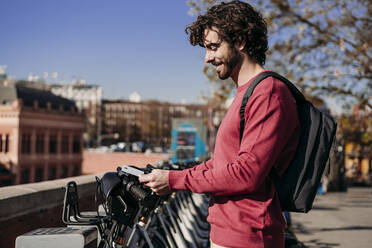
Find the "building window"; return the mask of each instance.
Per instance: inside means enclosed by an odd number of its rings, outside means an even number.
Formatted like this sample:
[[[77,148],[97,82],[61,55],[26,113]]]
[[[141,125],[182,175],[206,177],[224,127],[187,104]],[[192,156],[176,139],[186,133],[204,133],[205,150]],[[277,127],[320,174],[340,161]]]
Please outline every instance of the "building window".
[[[43,181],[44,169],[43,167],[36,167],[35,172],[35,182],[38,182]]]
[[[81,149],[80,148],[80,137],[78,136],[74,136],[73,145],[73,153],[80,153]]]
[[[50,154],[54,154],[57,153],[57,137],[56,135],[52,135],[50,136],[49,145],[49,152]]]
[[[44,152],[44,135],[40,134],[39,133],[36,137],[36,153],[39,154],[43,154]]]
[[[23,169],[21,173],[21,181],[20,179],[21,184],[25,184],[30,182],[30,169]]]
[[[5,140],[5,148],[4,151],[5,149],[5,153],[9,152],[9,136],[7,133]]]
[[[31,135],[29,134],[22,134],[22,138],[21,151],[22,154],[30,154],[31,150]],[[6,144],[5,150],[8,150],[7,149],[7,143],[8,143],[6,139],[5,146]],[[6,152],[8,151],[6,151],[4,151]]]
[[[56,167],[52,165],[51,164],[48,168],[48,180],[52,180],[56,179]]]
[[[66,135],[62,136],[62,153],[67,154],[65,153],[69,153],[69,145],[68,138],[70,138]]]
[[[62,171],[61,178],[67,178],[68,176],[68,165],[62,165]]]
[[[80,174],[80,169],[79,165],[75,165],[74,168],[73,172],[73,176],[79,176]]]

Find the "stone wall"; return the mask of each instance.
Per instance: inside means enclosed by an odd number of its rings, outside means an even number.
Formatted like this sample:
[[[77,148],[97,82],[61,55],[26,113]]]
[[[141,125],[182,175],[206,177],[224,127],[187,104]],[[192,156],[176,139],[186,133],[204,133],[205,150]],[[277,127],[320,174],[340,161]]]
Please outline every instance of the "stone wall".
[[[76,181],[78,186],[79,200],[79,206],[81,211],[94,210],[94,198],[96,187],[95,178],[92,174],[88,176],[83,176],[36,183],[5,187],[0,187],[0,247],[5,248],[14,248],[16,237],[32,230],[45,227],[56,227],[65,226],[62,222],[62,210],[66,184],[70,181]]]

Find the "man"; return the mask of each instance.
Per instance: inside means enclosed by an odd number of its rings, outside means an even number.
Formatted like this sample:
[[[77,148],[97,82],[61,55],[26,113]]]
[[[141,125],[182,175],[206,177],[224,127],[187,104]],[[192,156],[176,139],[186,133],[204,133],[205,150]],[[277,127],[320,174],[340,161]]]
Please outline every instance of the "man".
[[[237,1],[216,5],[209,9],[206,14],[199,16],[195,22],[186,28],[192,45],[199,45],[206,48],[205,62],[214,65],[220,79],[226,79],[231,77],[237,87],[237,93],[220,126],[217,135],[213,158],[190,169],[179,171],[155,170],[151,173],[140,177],[141,181],[160,195],[169,193],[174,190],[188,190],[198,193],[207,193],[211,195],[208,220],[211,225],[211,247],[271,247],[280,248],[284,247],[284,232],[285,222],[282,215],[279,200],[269,173],[273,168],[280,174],[285,170],[292,158],[297,146],[299,135],[299,124],[295,102],[289,90],[284,83],[270,77],[261,82],[255,89],[246,106],[245,113],[245,126],[241,143],[239,138],[240,118],[239,111],[244,93],[254,78],[264,70],[265,54],[268,48],[266,24],[261,15],[249,4]]]

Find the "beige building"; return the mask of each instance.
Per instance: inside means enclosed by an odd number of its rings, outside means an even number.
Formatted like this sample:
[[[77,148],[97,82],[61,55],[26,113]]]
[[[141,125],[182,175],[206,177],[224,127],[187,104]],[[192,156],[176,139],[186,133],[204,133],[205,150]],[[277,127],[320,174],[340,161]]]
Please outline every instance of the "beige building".
[[[82,136],[84,129],[85,118],[79,114],[75,105],[72,101],[55,95],[48,91],[38,90],[16,85],[14,86],[6,86],[0,87],[0,166],[2,169],[0,173],[3,175],[8,171],[12,178],[0,176],[0,186],[15,184],[28,183],[80,175],[82,162]]]
[[[86,84],[84,80],[79,80],[72,84],[52,84],[50,87],[51,92],[57,95],[74,101],[79,111],[80,112],[85,114],[86,118],[86,125],[85,129],[84,136],[85,145],[89,147],[97,145],[97,140],[101,131],[101,122],[100,115],[102,98],[103,94],[103,90],[101,86],[96,85]]]

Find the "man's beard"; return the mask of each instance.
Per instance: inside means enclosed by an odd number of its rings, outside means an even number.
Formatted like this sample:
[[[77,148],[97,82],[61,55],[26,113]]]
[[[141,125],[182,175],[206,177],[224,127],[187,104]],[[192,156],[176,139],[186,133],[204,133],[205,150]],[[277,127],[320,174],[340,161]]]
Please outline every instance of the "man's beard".
[[[230,55],[224,63],[223,61],[223,65],[225,70],[223,70],[219,72],[217,72],[219,78],[222,80],[228,79],[231,75],[234,69],[237,67],[241,60],[241,56],[235,47],[231,47],[231,51]]]

